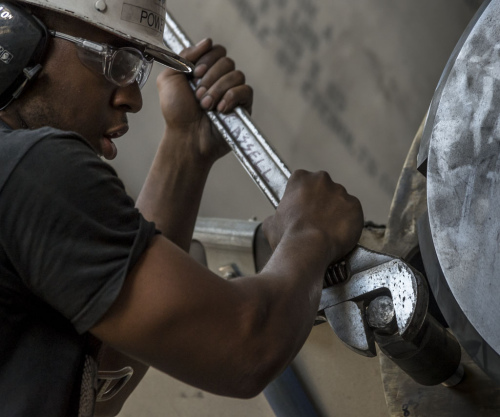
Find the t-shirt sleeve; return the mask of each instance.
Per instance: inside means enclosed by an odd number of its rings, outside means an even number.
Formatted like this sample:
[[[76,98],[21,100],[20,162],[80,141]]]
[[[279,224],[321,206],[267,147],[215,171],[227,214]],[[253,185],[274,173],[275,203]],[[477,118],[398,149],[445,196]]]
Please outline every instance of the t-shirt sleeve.
[[[146,221],[138,211],[112,167],[99,159],[89,145],[78,138],[60,135],[44,138],[30,149],[13,170],[0,193],[0,235],[1,243],[18,274],[30,291],[71,321],[79,333],[85,332],[99,320],[115,300],[127,275],[150,243],[156,232],[154,224]]]

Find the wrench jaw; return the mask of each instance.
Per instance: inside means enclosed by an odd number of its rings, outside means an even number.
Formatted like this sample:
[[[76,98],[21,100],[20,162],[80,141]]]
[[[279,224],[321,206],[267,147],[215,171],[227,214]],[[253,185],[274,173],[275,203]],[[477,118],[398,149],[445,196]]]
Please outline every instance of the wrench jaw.
[[[353,280],[333,288],[338,293],[350,294],[353,298],[324,309],[324,314],[328,322],[336,334],[347,347],[359,354],[369,357],[377,356],[376,345],[376,333],[394,335],[393,341],[405,344],[410,351],[412,347],[412,341],[419,332],[424,322],[428,305],[428,291],[426,283],[419,273],[400,260],[384,255],[379,258],[383,263],[376,262],[373,258],[374,252],[362,248],[347,259],[348,273]],[[383,299],[389,299],[390,307],[385,307],[385,315],[391,317],[379,320],[377,325],[372,323],[366,313],[381,314],[381,308],[377,301]],[[369,277],[372,282],[365,284],[365,276]]]
[[[426,283],[421,275],[399,259],[384,255],[380,256],[382,263],[364,256],[369,253],[372,258],[379,254],[358,247],[355,252],[359,250],[361,254],[352,253],[346,262],[349,274],[347,281],[323,289],[319,308],[320,312],[324,310],[326,316],[326,310],[346,302],[354,302],[358,307],[356,311],[353,306],[343,308],[351,313],[348,320],[355,317],[357,323],[360,319],[366,323],[366,315],[364,311],[371,301],[384,294],[391,296],[394,306],[394,312],[397,323],[398,331],[401,336],[408,334],[408,337],[417,332],[427,310],[428,300],[428,291]],[[343,321],[343,317],[329,313],[330,321]],[[340,326],[348,330],[349,324]],[[361,331],[359,324],[356,328]],[[362,269],[368,265],[368,269]],[[367,323],[365,327],[369,327]]]
[[[329,324],[340,339],[348,348],[361,355],[368,357],[373,357],[377,356],[374,335],[367,323],[364,316],[364,303],[361,303],[361,307],[356,301],[347,301],[325,309],[324,312]]]
[[[415,271],[402,261],[384,254],[380,254],[359,246],[345,258],[345,270],[348,278],[343,282],[328,287],[323,290],[320,308],[332,328],[339,338],[351,349],[364,356],[373,357],[377,354],[375,344],[375,328],[371,327],[367,315],[371,302],[385,295],[390,301],[393,312],[391,316],[392,320],[391,333],[397,333],[403,340],[412,338],[413,334],[417,334],[424,320],[428,301],[428,290],[424,279]],[[385,332],[390,323],[382,324]],[[372,316],[374,311],[372,306]]]
[[[428,314],[429,294],[427,284],[422,275],[400,259],[368,250],[359,246],[345,258],[346,280],[323,289],[320,305],[320,311],[325,317],[336,334],[350,349],[364,356],[373,357],[377,355],[377,347],[417,382],[423,385],[434,385],[445,382],[455,374],[460,365],[460,346],[454,337]]]

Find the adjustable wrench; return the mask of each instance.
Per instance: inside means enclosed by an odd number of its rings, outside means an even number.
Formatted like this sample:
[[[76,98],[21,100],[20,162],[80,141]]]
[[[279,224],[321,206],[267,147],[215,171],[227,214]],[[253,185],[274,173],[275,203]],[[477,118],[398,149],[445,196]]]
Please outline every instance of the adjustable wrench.
[[[441,383],[453,375],[460,363],[460,348],[457,342],[450,341],[446,334],[441,334],[439,326],[427,315],[428,293],[426,282],[420,274],[400,259],[366,249],[358,245],[345,259],[342,263],[329,268],[326,274],[319,308],[318,323],[325,316],[333,330],[348,347],[365,356],[376,356],[375,343],[404,370],[418,382],[428,385]],[[275,208],[283,196],[290,172],[254,124],[244,109],[238,108],[232,113],[227,115],[207,110],[207,115],[229,145],[242,165]],[[167,11],[164,35],[164,42],[176,54],[193,44]],[[450,350],[436,353],[436,344],[453,345],[453,360],[449,362]],[[421,341],[431,334],[439,342],[430,345]],[[433,370],[444,361],[450,364],[438,372]],[[423,355],[427,363],[425,369],[418,366]]]
[[[289,170],[256,127],[245,110],[238,107],[233,113],[227,115],[212,111],[206,111],[209,117],[233,151],[238,159],[274,207],[276,208],[283,195],[288,180],[291,174]],[[178,54],[185,48],[192,46],[192,43],[171,15],[167,11],[164,38],[165,43],[173,52]],[[364,266],[366,271],[369,267],[380,265],[382,260],[388,261],[392,259],[387,255],[378,254],[358,246],[347,259],[347,270],[360,272],[360,268]],[[337,266],[332,266],[327,272],[324,287],[343,281],[347,278]],[[416,299],[416,294],[402,295],[411,299]],[[415,290],[419,286],[415,284],[408,289]],[[357,266],[351,269],[350,262]],[[414,281],[420,280],[419,276],[415,276]],[[331,304],[320,309],[334,306]],[[406,307],[410,304],[406,303]]]

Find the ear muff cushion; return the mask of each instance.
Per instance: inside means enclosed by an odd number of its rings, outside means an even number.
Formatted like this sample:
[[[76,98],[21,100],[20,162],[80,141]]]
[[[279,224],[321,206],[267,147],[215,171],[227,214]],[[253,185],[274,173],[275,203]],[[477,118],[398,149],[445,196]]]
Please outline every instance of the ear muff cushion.
[[[2,108],[13,99],[12,94],[25,82],[26,78],[23,72],[25,68],[31,68],[42,61],[46,48],[48,33],[45,27],[41,21],[31,14],[21,6],[8,2],[0,2],[0,108]]]

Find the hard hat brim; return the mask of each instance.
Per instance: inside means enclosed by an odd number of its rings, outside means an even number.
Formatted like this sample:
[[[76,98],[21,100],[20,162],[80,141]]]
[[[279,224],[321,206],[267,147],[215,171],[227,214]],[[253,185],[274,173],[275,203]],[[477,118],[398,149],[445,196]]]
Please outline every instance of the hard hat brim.
[[[144,53],[152,57],[157,62],[178,71],[186,73],[192,73],[194,70],[194,65],[193,63],[166,49],[161,49],[150,46],[146,46]]]

